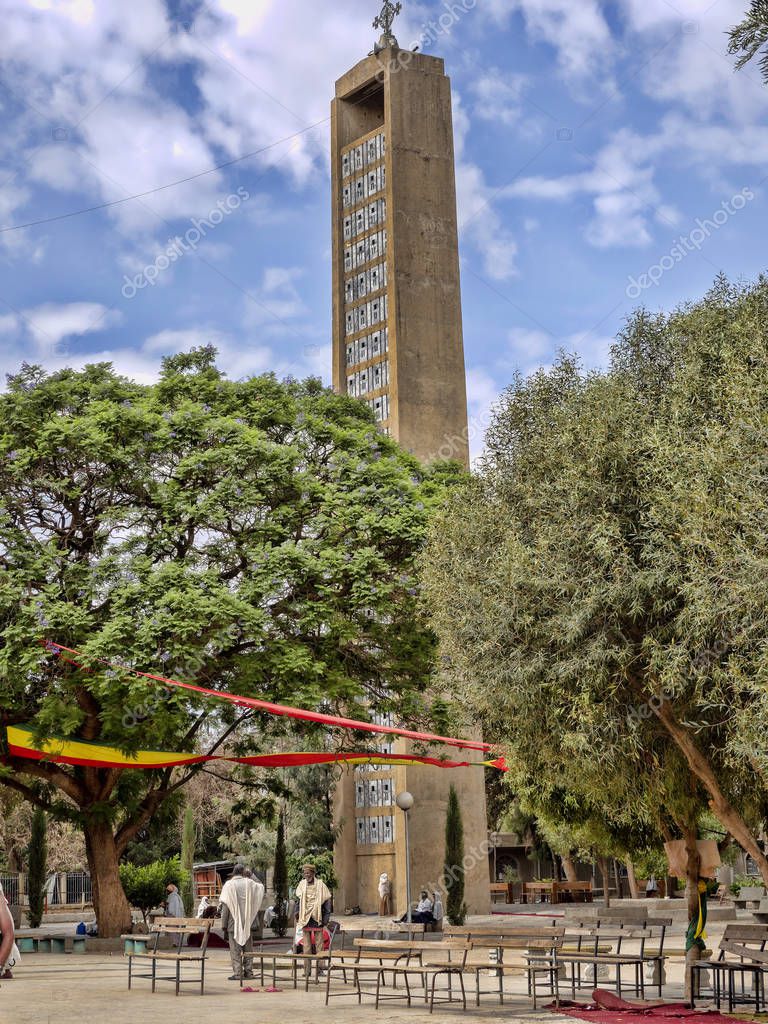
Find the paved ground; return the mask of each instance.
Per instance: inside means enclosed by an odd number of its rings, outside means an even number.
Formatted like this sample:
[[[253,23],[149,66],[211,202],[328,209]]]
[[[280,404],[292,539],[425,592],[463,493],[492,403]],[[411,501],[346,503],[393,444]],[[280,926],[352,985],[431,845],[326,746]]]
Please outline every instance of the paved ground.
[[[238,985],[227,980],[230,970],[226,950],[212,950],[206,974],[206,996],[202,999],[191,985],[177,998],[170,983],[163,984],[153,996],[149,990],[149,981],[139,980],[131,992],[127,991],[127,964],[120,954],[69,955],[25,954],[13,980],[0,985],[0,1024],[150,1024],[209,1024],[213,1020],[240,1019],[257,1024],[316,1024],[320,1020],[338,1021],[347,1024],[368,1024],[378,1018],[369,999],[359,1008],[354,995],[332,1000],[330,1008],[324,1006],[324,991],[313,986],[309,993],[295,992],[288,982],[281,992],[241,994]],[[571,1018],[553,1017],[546,1011],[532,1012],[522,979],[516,978],[510,982],[510,1001],[502,1009],[488,996],[480,1010],[471,1007],[465,1016],[458,1008],[439,1007],[432,1017],[420,1007],[409,1008],[399,1003],[386,1004],[378,1016],[385,1024],[421,1024],[454,1020],[475,1024],[501,1020],[537,1024],[547,1020],[569,1022]],[[674,1001],[682,996],[683,964],[677,957],[669,963],[665,997]],[[681,946],[682,926],[675,926],[668,945]],[[709,938],[710,947],[718,943],[723,926],[714,925]],[[590,992],[584,991],[580,997],[587,1000]],[[359,927],[362,919],[355,919],[354,925]]]
[[[371,1004],[358,1007],[355,996],[333,999],[329,1008],[324,1006],[324,994],[315,987],[308,993],[288,987],[277,993],[240,993],[237,983],[227,981],[230,970],[225,951],[214,950],[207,970],[206,997],[200,998],[191,986],[177,998],[168,982],[152,995],[147,981],[139,981],[127,992],[127,969],[122,957],[27,955],[13,980],[0,986],[0,1024],[151,1024],[210,1024],[215,1020],[242,1020],[264,1024],[315,1024],[322,1019],[350,1024],[368,1024],[377,1016]],[[388,1024],[423,1024],[455,1018],[467,1024],[484,1024],[501,1019],[538,1023],[551,1016],[545,1012],[532,1013],[527,998],[522,994],[503,1010],[489,1002],[479,1010],[463,1014],[457,1009],[437,1008],[433,1017],[421,1010],[396,1003],[388,1004],[378,1015]]]

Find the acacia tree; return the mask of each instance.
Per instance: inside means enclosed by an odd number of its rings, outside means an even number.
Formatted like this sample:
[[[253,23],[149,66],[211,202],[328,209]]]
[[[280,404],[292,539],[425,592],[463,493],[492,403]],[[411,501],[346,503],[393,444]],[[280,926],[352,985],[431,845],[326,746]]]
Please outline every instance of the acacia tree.
[[[765,529],[768,442],[768,280],[753,285],[735,289],[721,278],[704,300],[665,316],[639,311],[617,339],[609,372],[583,374],[575,361],[563,356],[551,371],[517,379],[504,395],[488,437],[488,455],[475,481],[450,498],[424,559],[426,592],[444,651],[449,681],[471,714],[482,719],[490,736],[508,744],[514,783],[536,801],[580,799],[621,826],[639,820],[687,840],[690,884],[696,874],[695,827],[706,805],[754,860],[768,883],[768,862],[757,840],[767,811],[768,705],[764,651],[768,635],[768,533]]]
[[[414,561],[447,471],[426,471],[381,433],[363,404],[324,389],[318,381],[280,383],[270,375],[233,383],[217,370],[212,348],[166,359],[158,384],[144,387],[115,374],[108,363],[46,375],[40,368],[24,366],[0,398],[0,671],[4,683],[0,724],[32,723],[37,737],[60,736],[111,744],[127,752],[156,749],[219,750],[247,715],[176,689],[162,690],[106,663],[155,672],[222,690],[364,718],[373,710],[390,710],[419,720],[421,691],[431,666],[433,639],[418,608]],[[100,935],[118,935],[130,925],[130,910],[120,883],[117,864],[128,845],[193,773],[72,767],[13,759],[0,772],[0,781],[55,816],[77,821],[84,831]],[[85,652],[80,660],[57,658],[43,648],[44,640]]]

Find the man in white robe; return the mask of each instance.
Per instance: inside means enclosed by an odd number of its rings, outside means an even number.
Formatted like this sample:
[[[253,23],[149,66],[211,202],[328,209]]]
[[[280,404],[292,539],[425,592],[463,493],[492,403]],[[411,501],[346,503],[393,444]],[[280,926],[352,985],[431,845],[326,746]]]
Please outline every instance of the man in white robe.
[[[304,934],[303,950],[310,948],[313,955],[317,950],[316,935],[321,934],[330,919],[332,904],[332,897],[330,891],[324,881],[316,877],[316,867],[307,863],[303,868],[303,878],[296,890],[297,909],[296,914],[296,923]]]
[[[253,958],[247,955],[253,951],[251,930],[262,905],[265,890],[261,883],[245,876],[245,868],[241,865],[236,865],[231,878],[224,884],[219,900],[222,914],[222,927],[229,939],[230,950],[233,974],[228,979],[236,981],[253,977]]]

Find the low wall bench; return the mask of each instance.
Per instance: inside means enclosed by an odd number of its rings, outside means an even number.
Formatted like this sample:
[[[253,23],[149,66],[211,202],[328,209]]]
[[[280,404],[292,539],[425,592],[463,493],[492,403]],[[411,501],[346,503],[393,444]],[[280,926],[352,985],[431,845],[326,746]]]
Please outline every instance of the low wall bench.
[[[47,934],[39,929],[20,929],[15,932],[16,943],[20,953],[80,954],[86,952],[86,936],[74,934]]]

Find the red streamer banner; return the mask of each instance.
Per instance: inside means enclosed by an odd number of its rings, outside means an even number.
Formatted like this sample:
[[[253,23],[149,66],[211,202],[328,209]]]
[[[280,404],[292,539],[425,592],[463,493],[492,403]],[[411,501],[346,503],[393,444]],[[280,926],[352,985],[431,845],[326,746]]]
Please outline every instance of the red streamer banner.
[[[252,698],[209,689],[156,674],[142,672],[132,668],[96,658],[97,663],[113,670],[124,672],[149,681],[190,691],[202,696],[224,700],[237,706],[254,709],[276,716],[311,722],[337,728],[371,733],[392,735],[424,742],[484,752],[492,751],[493,745],[481,742],[459,739],[329,715],[304,709],[300,709]],[[88,656],[79,651],[51,641],[42,641],[45,648],[63,658],[68,654],[85,661],[89,660]],[[83,668],[78,662],[72,662],[76,667]]]

